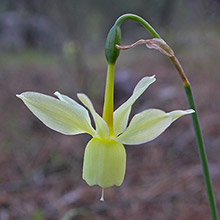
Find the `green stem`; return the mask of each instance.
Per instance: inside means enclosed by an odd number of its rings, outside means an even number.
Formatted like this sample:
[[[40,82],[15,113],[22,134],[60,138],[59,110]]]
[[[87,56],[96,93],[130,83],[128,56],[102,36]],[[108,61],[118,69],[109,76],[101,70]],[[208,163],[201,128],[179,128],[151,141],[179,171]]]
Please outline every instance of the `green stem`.
[[[138,16],[134,14],[125,14],[121,16],[116,20],[115,25],[120,26],[122,22],[129,19],[138,21],[141,25],[145,27],[153,36],[155,38],[161,38],[160,36],[149,23],[139,16]]]
[[[114,64],[119,56],[120,50],[116,48],[117,43],[119,46],[121,43],[121,31],[120,26],[122,23],[124,21],[129,19],[134,20],[138,22],[143,26],[152,34],[154,38],[160,38],[159,34],[157,33],[151,25],[142,18],[139,16],[132,14],[124,14],[118,18],[113,26],[110,30],[107,37],[106,41],[105,50],[105,55],[108,62]]]
[[[214,192],[210,175],[207,157],[204,143],[199,121],[195,103],[194,98],[190,84],[187,78],[181,65],[178,60],[175,56],[171,56],[170,58],[180,75],[182,79],[186,93],[187,97],[190,107],[196,111],[192,114],[192,118],[194,126],[197,142],[200,158],[202,164],[205,181],[208,197],[211,212],[212,218],[212,220],[218,220],[218,215]],[[116,20],[116,21],[114,25],[118,27],[120,27],[121,23],[126,20],[129,19],[135,20],[139,22],[141,24],[152,34],[154,38],[160,38],[160,36],[154,29],[151,25],[142,18],[136,15],[132,14],[126,14],[121,16]],[[119,54],[119,52],[114,60],[114,64],[115,62]],[[113,47],[115,47],[115,44],[113,44]]]
[[[114,102],[114,82],[115,68],[115,64],[108,64],[107,76],[106,80],[105,95],[103,113],[103,118],[106,122],[107,123],[110,130],[110,135],[112,135],[114,134],[113,127],[113,120]]]
[[[195,113],[192,114],[192,118],[198,147],[200,159],[203,169],[203,174],[204,176],[209,203],[210,208],[212,217],[213,220],[218,220],[218,214],[217,209],[214,192],[211,178],[209,170],[209,166],[204,142],[203,137],[200,126],[197,110],[192,90],[191,86],[187,77],[179,61],[175,55],[169,57],[177,70],[183,82],[184,88],[186,93],[190,108],[194,109]]]
[[[209,203],[213,220],[218,220],[218,215],[215,198],[213,188],[209,170],[208,162],[206,152],[203,138],[200,126],[198,115],[194,98],[192,90],[190,84],[184,86],[187,97],[190,107],[191,108],[195,110],[195,113],[192,114],[192,118],[198,146],[200,158],[202,164],[204,177],[206,185],[207,194],[208,194]]]

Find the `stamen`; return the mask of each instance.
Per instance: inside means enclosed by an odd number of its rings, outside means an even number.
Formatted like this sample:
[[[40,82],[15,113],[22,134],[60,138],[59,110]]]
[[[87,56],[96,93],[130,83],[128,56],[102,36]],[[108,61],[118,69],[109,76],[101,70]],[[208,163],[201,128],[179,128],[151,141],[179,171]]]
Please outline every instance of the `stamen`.
[[[101,196],[100,201],[104,201],[104,188],[102,188],[102,192]]]

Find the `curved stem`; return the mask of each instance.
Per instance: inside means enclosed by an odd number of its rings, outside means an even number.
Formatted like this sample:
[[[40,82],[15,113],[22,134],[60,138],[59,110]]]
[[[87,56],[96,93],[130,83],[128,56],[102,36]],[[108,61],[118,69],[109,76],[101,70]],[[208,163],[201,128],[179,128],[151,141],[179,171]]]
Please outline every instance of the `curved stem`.
[[[195,102],[190,83],[189,82],[180,63],[176,57],[175,55],[170,55],[169,57],[177,70],[182,80],[190,107],[195,110],[195,112],[192,116],[197,142],[200,158],[203,169],[203,173],[205,181],[206,187],[212,218],[214,220],[218,220],[218,214],[213,187],[209,170],[209,168],[205,147],[202,132],[201,132],[199,120]],[[132,14],[126,14],[121,16],[116,20],[115,25],[119,27],[124,20],[130,19],[135,20],[142,24],[154,37],[155,38],[160,38],[159,34],[157,33],[151,25],[142,18],[136,15]]]
[[[176,56],[174,55],[175,56],[170,56],[170,58],[173,64],[177,70],[182,80],[184,87],[186,86],[190,86],[190,83],[182,67],[182,66]]]
[[[120,26],[122,22],[129,19],[138,21],[141,25],[145,27],[153,36],[155,38],[161,38],[160,36],[150,24],[142,18],[141,17],[134,14],[125,14],[121,16],[116,20],[115,25]]]
[[[206,189],[208,197],[210,209],[211,210],[212,220],[218,220],[218,213],[215,198],[212,181],[211,178],[210,174],[208,161],[204,142],[199,120],[197,109],[192,90],[191,86],[181,65],[179,61],[176,56],[170,56],[170,58],[172,62],[177,70],[183,82],[184,87],[187,97],[190,108],[191,108],[196,111],[192,115],[193,124],[197,142],[200,159],[202,165],[204,178],[205,179]]]
[[[115,64],[108,64],[107,76],[106,80],[105,95],[103,113],[103,118],[106,122],[107,123],[110,130],[110,135],[112,135],[114,134],[113,127],[113,120],[114,102],[114,78],[115,68]]]

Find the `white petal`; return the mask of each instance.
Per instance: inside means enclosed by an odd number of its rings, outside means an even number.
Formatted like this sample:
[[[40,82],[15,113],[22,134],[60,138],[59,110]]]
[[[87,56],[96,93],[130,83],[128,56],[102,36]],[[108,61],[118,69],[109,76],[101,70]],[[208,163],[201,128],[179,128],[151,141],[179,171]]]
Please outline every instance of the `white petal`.
[[[17,95],[25,104],[35,116],[39,118],[45,125],[54,130],[67,135],[71,135],[83,133],[88,133],[93,135],[95,131],[94,130],[91,125],[91,121],[87,110],[82,106],[78,104],[65,102],[57,99],[50,96],[35,92],[25,92],[20,95]]]
[[[140,80],[136,86],[131,97],[116,110],[115,109],[114,116],[114,133],[116,137],[126,129],[128,123],[128,119],[130,114],[131,108],[134,103],[143,93],[156,79],[155,80],[155,76],[151,76],[153,77],[145,77]]]
[[[85,108],[74,100],[67,96],[62,94],[57,91],[53,94],[55,95],[62,101],[70,104],[74,107],[78,106],[76,107],[81,108],[82,111],[84,111],[88,112]]]
[[[179,110],[173,111],[169,113],[165,113],[164,111],[157,109],[149,109],[135,115],[132,119],[126,131],[118,137],[114,139],[120,143],[127,144],[135,145],[133,144],[141,144],[150,141],[154,139],[167,129],[171,124],[173,122],[180,117],[184,115],[193,113],[195,111],[193,110],[185,110],[187,111]]]
[[[78,93],[77,95],[79,99],[90,111],[94,119],[96,126],[96,131],[95,136],[102,138],[109,138],[109,129],[107,124],[103,118],[96,112],[91,101],[90,100],[86,95],[82,93]]]

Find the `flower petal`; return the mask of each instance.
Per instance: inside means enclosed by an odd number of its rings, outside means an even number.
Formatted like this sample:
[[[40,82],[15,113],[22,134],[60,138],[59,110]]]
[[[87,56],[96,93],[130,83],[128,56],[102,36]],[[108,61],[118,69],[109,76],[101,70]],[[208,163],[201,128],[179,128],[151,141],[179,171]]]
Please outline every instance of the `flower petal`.
[[[25,92],[17,96],[22,100],[32,113],[42,121],[45,125],[54,130],[67,135],[71,135],[83,133],[88,133],[92,135],[95,133],[94,129],[92,128],[90,118],[87,110],[82,106],[73,102],[72,104],[59,100],[50,96],[35,92]]]
[[[96,132],[94,136],[102,138],[109,138],[109,129],[107,124],[103,118],[96,112],[90,99],[86,95],[82,93],[78,93],[77,95],[79,99],[90,111],[94,119],[96,126]]]
[[[193,113],[195,111],[193,110],[185,110],[187,111],[179,110],[173,111],[169,113],[165,113],[164,111],[157,109],[149,109],[135,115],[132,119],[126,131],[118,137],[114,139],[120,143],[131,145],[136,144],[141,144],[150,141],[154,139],[167,129],[171,124],[173,122],[180,117],[184,115]]]
[[[136,86],[131,97],[116,110],[114,112],[114,131],[116,137],[126,129],[128,123],[128,119],[130,114],[131,108],[134,103],[143,93],[156,79],[155,80],[155,76],[151,76],[153,77],[145,77],[140,80]]]
[[[124,179],[126,166],[126,153],[125,149],[123,145],[111,139],[105,140],[106,139],[93,138],[87,145],[84,156],[83,169],[83,179],[90,185],[98,185],[103,188],[110,187],[114,185],[119,186],[121,185]]]
[[[76,105],[79,109],[80,107],[82,111],[84,111],[88,112],[85,108],[74,100],[67,96],[62,94],[57,91],[53,94],[56,95],[61,101],[71,104],[75,109]]]

